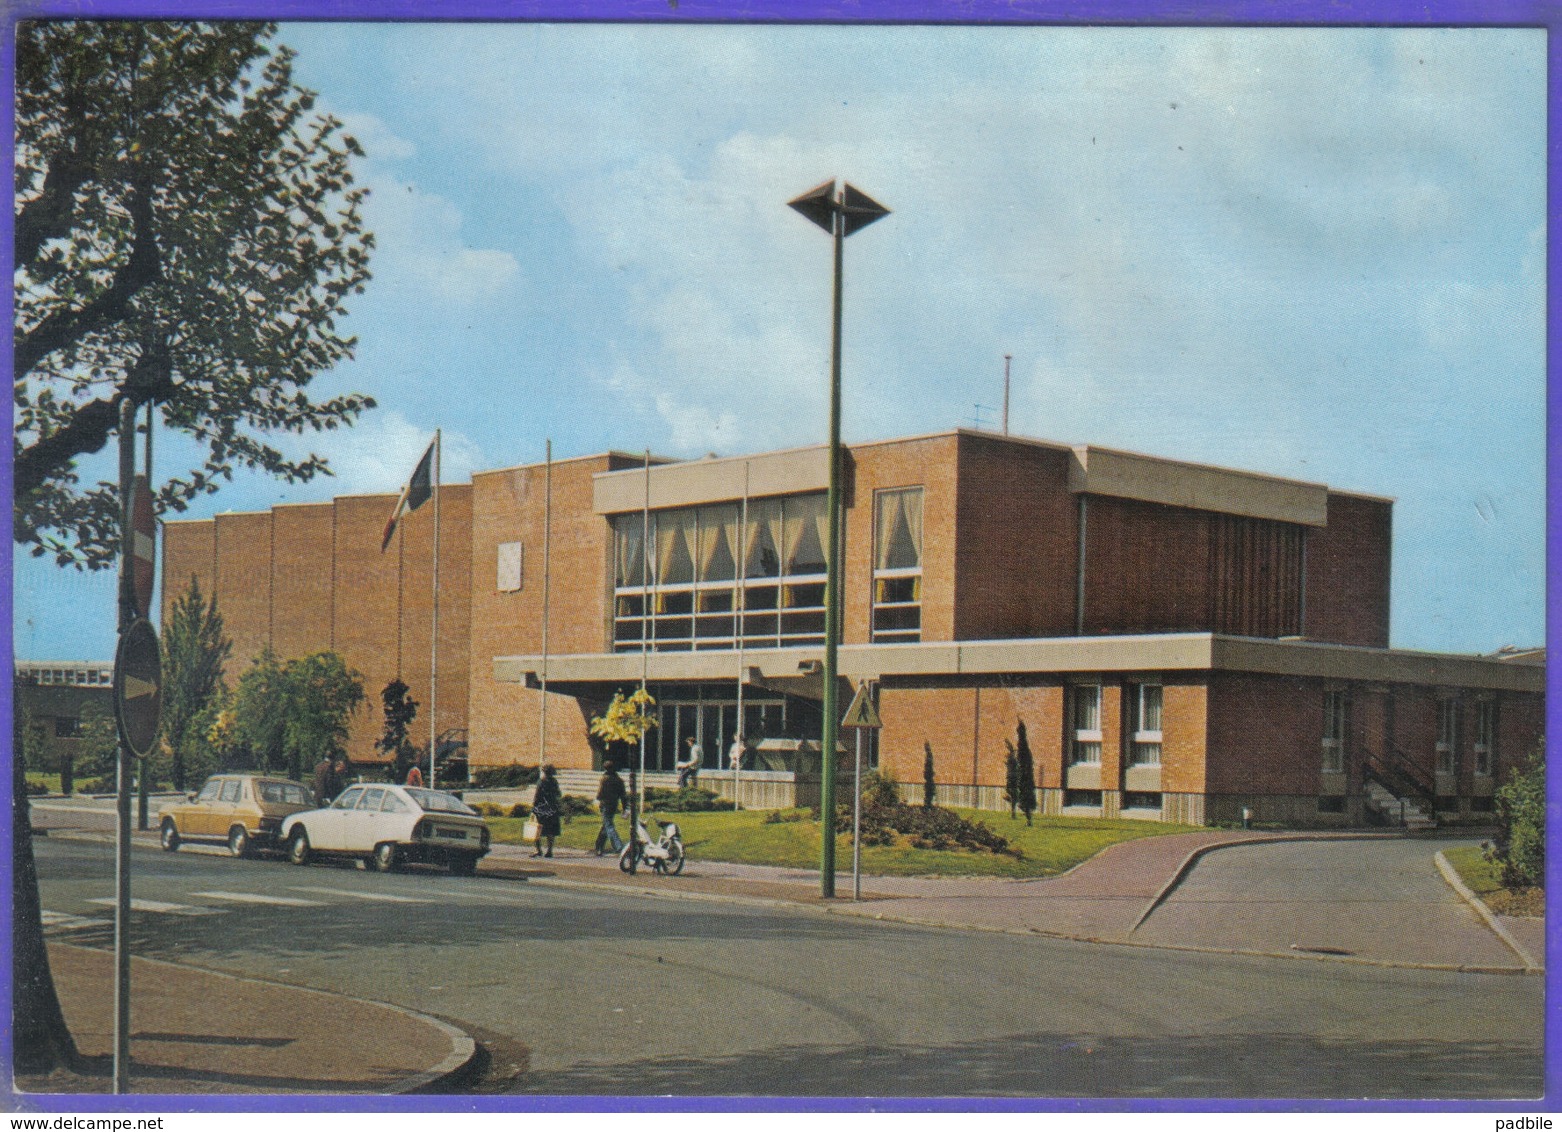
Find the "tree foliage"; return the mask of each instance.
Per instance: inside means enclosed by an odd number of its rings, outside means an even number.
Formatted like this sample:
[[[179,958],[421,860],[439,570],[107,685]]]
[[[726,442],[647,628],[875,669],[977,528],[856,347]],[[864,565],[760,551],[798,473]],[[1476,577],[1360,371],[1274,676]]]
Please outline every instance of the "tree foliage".
[[[296,779],[321,759],[344,753],[351,717],[364,698],[362,678],[334,652],[320,652],[281,663],[268,648],[240,678],[233,698],[231,723],[219,738],[248,753],[250,760],[262,770],[279,770]],[[225,726],[220,717],[214,724],[220,728]]]
[[[923,770],[923,808],[931,808],[935,805],[936,795],[935,768],[933,750],[929,741],[925,741],[925,754]]]
[[[658,723],[652,711],[655,705],[655,699],[643,688],[626,697],[622,692],[617,693],[603,714],[592,719],[590,723],[590,733],[605,741],[633,746]]]
[[[227,689],[222,674],[231,650],[214,594],[209,603],[203,596],[197,579],[192,575],[187,591],[174,601],[162,635],[162,673],[161,732],[169,757],[170,776],[175,790],[186,790],[191,760],[200,758],[195,748],[205,746],[205,728],[198,726],[214,699],[223,699]]]
[[[382,736],[376,743],[376,749],[395,762],[395,782],[404,780],[409,767],[416,757],[416,748],[409,738],[409,729],[416,717],[419,704],[409,696],[410,688],[397,676],[381,691],[384,725]]]
[[[1020,798],[1019,771],[1018,755],[1013,741],[1006,738],[1005,781],[1003,797],[1008,804],[1011,820],[1015,817]]]
[[[298,482],[330,470],[316,454],[291,460],[261,438],[268,433],[331,429],[351,423],[373,400],[354,394],[313,402],[305,391],[312,378],[352,354],[355,341],[336,330],[348,297],[364,290],[373,238],[362,226],[363,188],[354,188],[350,162],[362,150],[333,117],[313,114],[315,95],[293,84],[290,50],[267,46],[275,27],[255,22],[189,23],[83,20],[24,22],[17,30],[14,272],[15,539],[63,564],[100,568],[113,563],[119,507],[111,484],[82,485],[74,461],[101,449],[117,426],[119,399],[159,404],[164,424],[195,439],[200,464],[158,488],[158,511],[180,511],[246,466]]]

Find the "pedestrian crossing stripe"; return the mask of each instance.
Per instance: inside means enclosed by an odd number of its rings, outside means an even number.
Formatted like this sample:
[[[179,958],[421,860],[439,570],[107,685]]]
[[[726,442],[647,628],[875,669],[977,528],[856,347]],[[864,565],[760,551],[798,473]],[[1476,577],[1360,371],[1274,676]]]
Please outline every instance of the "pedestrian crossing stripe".
[[[357,899],[372,901],[425,904],[435,902],[428,899],[377,893],[372,893],[307,886],[289,886],[291,891],[306,892],[336,896],[345,896]]]
[[[84,917],[47,910],[41,910],[41,920],[45,930],[57,932],[83,930],[111,926],[112,921],[107,919]]]
[[[184,915],[203,915],[214,914],[220,910],[137,898],[131,898],[131,910],[138,912],[160,913]],[[115,898],[95,898],[86,900],[85,903],[112,907],[117,905]]]
[[[221,891],[192,892],[191,896],[242,903],[299,907],[322,907],[323,903],[318,901],[287,897],[265,895],[254,893],[241,893]]]

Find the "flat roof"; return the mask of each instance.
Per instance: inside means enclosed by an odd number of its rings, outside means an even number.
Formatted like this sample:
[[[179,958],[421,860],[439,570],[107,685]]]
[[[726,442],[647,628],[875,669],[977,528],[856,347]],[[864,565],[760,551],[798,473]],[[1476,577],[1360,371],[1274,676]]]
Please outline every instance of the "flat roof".
[[[1076,637],[882,645],[840,645],[837,672],[846,680],[1037,673],[1228,671],[1332,679],[1533,692],[1544,690],[1545,667],[1472,655],[1371,648],[1295,640],[1235,637],[1206,633]],[[536,685],[545,674],[550,685],[599,685],[605,688],[639,682],[643,655],[637,651],[620,653],[500,656],[492,660],[495,681]],[[739,674],[737,650],[702,652],[651,652],[643,657],[647,678],[654,681],[734,681]],[[823,646],[743,650],[742,668],[746,682],[795,678],[822,665]]]

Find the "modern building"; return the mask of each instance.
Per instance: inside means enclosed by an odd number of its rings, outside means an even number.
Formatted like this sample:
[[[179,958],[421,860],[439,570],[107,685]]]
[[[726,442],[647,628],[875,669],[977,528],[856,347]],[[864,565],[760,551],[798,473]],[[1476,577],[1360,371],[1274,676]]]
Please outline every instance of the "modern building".
[[[1001,808],[1007,746],[1025,725],[1043,811],[1197,822],[1268,820],[1305,824],[1354,824],[1436,810],[1444,820],[1480,820],[1507,768],[1528,755],[1542,731],[1543,657],[1491,658],[1389,649],[1392,501],[1323,485],[1112,450],[961,430],[852,446],[848,451],[843,530],[841,704],[866,681],[883,721],[867,757],[906,783],[919,783],[930,745],[942,800]],[[649,769],[668,772],[689,735],[705,750],[706,783],[766,805],[805,796],[818,762],[824,621],[827,450],[816,448],[674,462],[614,453],[486,472],[440,490],[438,649],[433,648],[433,506],[408,516],[383,554],[379,538],[395,496],[359,496],[165,525],[165,604],[196,578],[218,600],[240,664],[269,646],[282,658],[332,648],[363,674],[369,699],[398,674],[426,704],[437,651],[438,732],[466,728],[473,766],[547,760],[584,774],[602,761],[587,728],[615,694],[647,683],[660,712],[646,752]],[[376,707],[357,720],[351,755],[367,759],[381,727]],[[739,730],[750,748],[736,782],[723,755]]]
[[[20,724],[36,728],[42,765],[28,768],[56,772],[70,768],[76,773],[83,772],[84,720],[92,711],[105,718],[113,718],[113,663],[88,661],[46,661],[16,660],[14,668],[15,703]]]

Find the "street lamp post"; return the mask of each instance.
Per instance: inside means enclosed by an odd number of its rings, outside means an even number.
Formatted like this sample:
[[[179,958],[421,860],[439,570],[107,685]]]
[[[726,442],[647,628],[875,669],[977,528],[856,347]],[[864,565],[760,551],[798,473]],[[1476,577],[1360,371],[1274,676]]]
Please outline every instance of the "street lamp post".
[[[833,178],[789,202],[791,207],[832,235],[834,251],[833,315],[829,431],[828,544],[825,548],[827,571],[822,743],[821,748],[821,816],[822,820],[821,893],[826,899],[835,896],[835,757],[839,724],[836,687],[837,655],[841,617],[840,586],[840,528],[841,448],[840,437],[843,244],[846,237],[888,214],[889,210],[844,181],[838,193]]]

